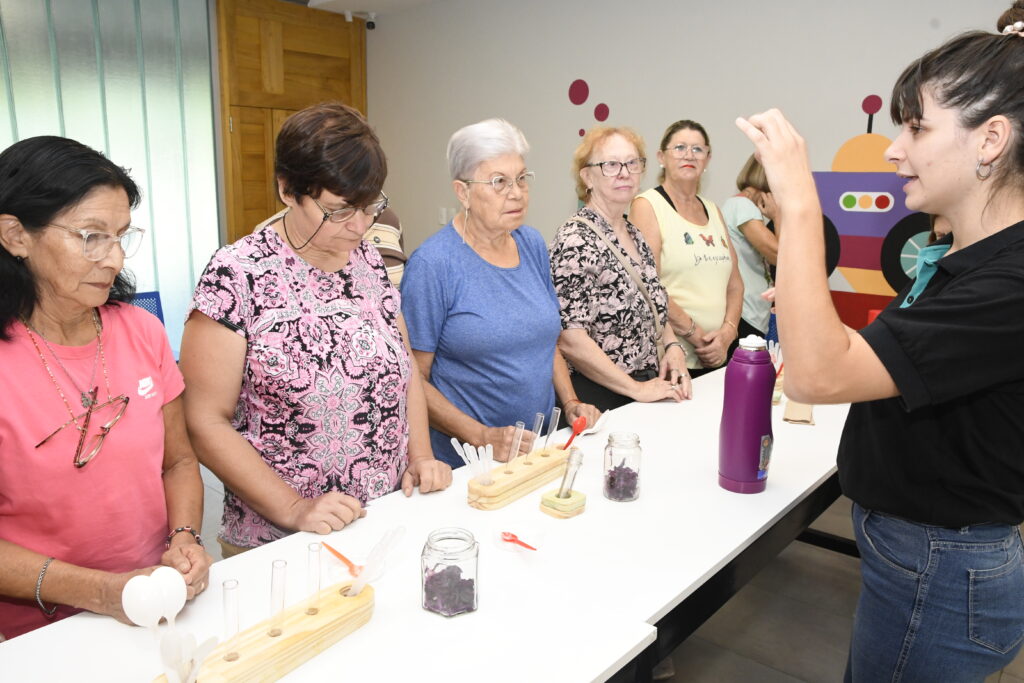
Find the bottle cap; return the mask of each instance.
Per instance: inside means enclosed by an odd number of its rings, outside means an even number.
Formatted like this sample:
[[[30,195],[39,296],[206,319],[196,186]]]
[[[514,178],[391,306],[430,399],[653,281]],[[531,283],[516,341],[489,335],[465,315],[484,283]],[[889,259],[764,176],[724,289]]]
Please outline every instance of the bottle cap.
[[[739,341],[739,348],[748,351],[763,351],[767,350],[767,343],[762,337],[755,335],[748,335]]]

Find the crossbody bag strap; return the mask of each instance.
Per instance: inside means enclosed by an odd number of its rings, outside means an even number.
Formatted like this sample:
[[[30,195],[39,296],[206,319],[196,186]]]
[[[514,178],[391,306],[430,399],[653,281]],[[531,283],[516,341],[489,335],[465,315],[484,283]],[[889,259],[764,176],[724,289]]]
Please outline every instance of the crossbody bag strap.
[[[657,309],[644,282],[625,254],[609,240],[607,236],[590,221],[578,215],[577,220],[591,229],[603,242],[620,263],[634,282],[652,312],[656,334],[655,341],[658,348],[660,361],[663,354],[663,329]]]

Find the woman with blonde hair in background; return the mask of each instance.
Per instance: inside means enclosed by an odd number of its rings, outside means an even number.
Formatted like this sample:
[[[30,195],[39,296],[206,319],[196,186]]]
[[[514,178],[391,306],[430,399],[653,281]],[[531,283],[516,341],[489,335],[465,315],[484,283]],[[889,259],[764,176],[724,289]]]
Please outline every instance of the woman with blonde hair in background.
[[[742,313],[739,325],[739,337],[752,334],[763,337],[767,334],[770,314],[770,304],[762,295],[773,283],[770,266],[775,266],[777,258],[779,221],[775,218],[774,203],[763,167],[752,154],[737,175],[736,185],[739,193],[723,202],[721,209],[738,262],[739,270],[744,285]],[[773,221],[774,232],[766,226],[766,221]]]
[[[604,410],[615,408],[632,400],[645,402],[691,398],[691,388],[684,350],[668,322],[667,297],[657,275],[654,254],[638,230],[624,215],[635,195],[646,164],[642,139],[630,129],[598,126],[586,134],[575,152],[573,171],[576,178],[578,199],[587,203],[560,227],[551,246],[551,271],[558,296],[563,330],[558,344],[573,367],[573,383],[579,395]]]

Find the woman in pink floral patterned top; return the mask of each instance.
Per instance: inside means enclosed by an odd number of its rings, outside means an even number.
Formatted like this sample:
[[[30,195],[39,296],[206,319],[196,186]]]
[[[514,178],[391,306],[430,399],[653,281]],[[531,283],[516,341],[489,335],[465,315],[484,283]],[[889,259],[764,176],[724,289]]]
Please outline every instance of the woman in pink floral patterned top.
[[[409,496],[417,484],[423,493],[450,485],[451,468],[435,459],[430,448],[423,391],[418,374],[411,367],[399,292],[390,284],[381,256],[361,238],[388,202],[381,190],[386,174],[386,161],[375,134],[356,111],[338,103],[323,103],[298,112],[286,121],[277,138],[275,168],[281,200],[289,207],[256,227],[252,234],[216,252],[196,287],[182,343],[181,362],[186,382],[186,416],[199,459],[225,483],[225,505],[220,539],[226,557],[277,539],[297,530],[328,534],[364,516],[363,504],[400,488]]]

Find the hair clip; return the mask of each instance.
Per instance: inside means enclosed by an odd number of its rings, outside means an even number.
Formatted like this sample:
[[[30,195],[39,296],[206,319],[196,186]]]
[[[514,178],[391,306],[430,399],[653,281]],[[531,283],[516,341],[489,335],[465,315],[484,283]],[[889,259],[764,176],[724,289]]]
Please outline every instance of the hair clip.
[[[1024,38],[1024,21],[1018,21],[1007,25],[1003,28],[1002,33],[1003,35],[1016,34]]]

